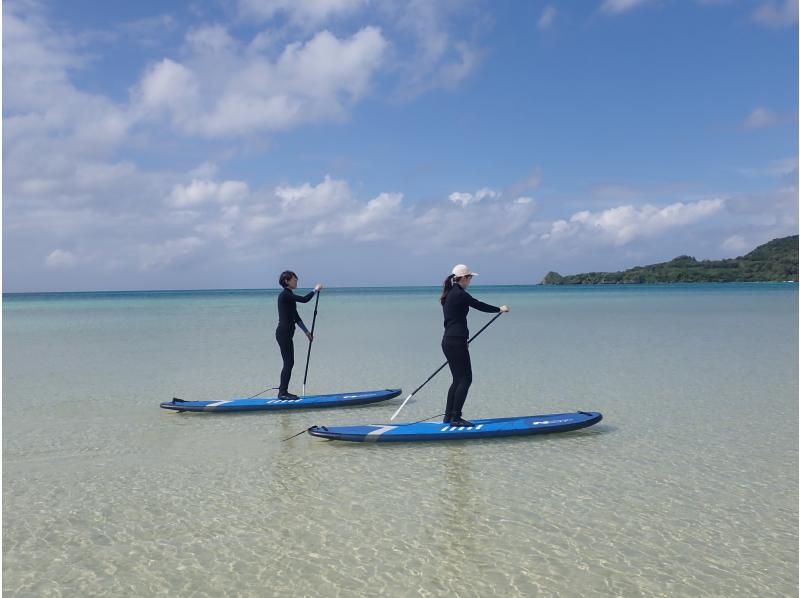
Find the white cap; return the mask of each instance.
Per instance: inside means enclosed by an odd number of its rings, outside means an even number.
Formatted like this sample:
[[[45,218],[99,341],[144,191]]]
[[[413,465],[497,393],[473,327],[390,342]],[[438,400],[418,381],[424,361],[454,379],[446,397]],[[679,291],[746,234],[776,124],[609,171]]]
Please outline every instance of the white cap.
[[[466,276],[476,276],[479,275],[475,272],[471,272],[467,266],[463,264],[458,264],[453,268],[452,273],[453,277],[460,278]]]

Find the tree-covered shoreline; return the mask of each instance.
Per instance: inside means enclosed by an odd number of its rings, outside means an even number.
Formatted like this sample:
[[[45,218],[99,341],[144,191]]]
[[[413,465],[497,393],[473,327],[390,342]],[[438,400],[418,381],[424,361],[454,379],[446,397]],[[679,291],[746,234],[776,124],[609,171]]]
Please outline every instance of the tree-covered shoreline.
[[[775,239],[758,247],[746,255],[731,259],[717,260],[699,260],[687,255],[677,257],[671,261],[644,266],[639,266],[620,272],[593,272],[563,276],[551,270],[540,283],[546,285],[595,284],[628,284],[706,282],[771,282],[798,281],[798,235],[786,237]]]

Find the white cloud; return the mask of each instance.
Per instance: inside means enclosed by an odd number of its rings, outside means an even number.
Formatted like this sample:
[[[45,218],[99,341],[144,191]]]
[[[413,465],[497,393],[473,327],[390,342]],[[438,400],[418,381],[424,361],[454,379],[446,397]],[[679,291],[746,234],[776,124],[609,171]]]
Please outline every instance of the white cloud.
[[[189,236],[180,238],[168,240],[162,243],[154,244],[143,244],[139,246],[139,265],[142,270],[148,270],[162,268],[167,266],[182,257],[189,256],[205,244],[204,240],[195,236]]]
[[[797,0],[769,0],[760,4],[754,11],[752,17],[755,22],[768,27],[776,28],[789,27],[797,24],[798,20],[798,4]]]
[[[616,207],[597,213],[582,211],[572,215],[568,220],[558,220],[553,223],[549,231],[541,236],[542,241],[557,241],[567,238],[594,239],[617,246],[625,245],[636,239],[657,237],[668,230],[689,225],[712,216],[722,210],[725,204],[724,200],[718,198],[686,203],[679,202],[663,207],[650,205],[636,206],[629,205]]]
[[[775,125],[780,121],[779,117],[764,107],[756,107],[750,114],[744,122],[743,126],[748,129],[763,128]]]
[[[47,170],[42,168],[43,156],[49,154],[42,149],[43,138],[48,138],[48,143],[63,144],[63,151],[71,156],[103,154],[123,140],[130,126],[130,119],[126,112],[104,97],[81,92],[72,85],[68,76],[68,70],[81,68],[86,61],[77,51],[72,40],[52,30],[38,11],[37,5],[24,6],[14,3],[5,3],[3,18],[3,73],[5,81],[13,81],[13,85],[5,85],[3,91],[4,157],[7,161],[6,168],[14,174],[35,172],[40,175]]]
[[[258,21],[267,21],[280,14],[286,15],[289,21],[296,26],[311,27],[317,26],[331,18],[351,14],[363,8],[369,4],[369,0],[239,0],[238,9],[241,16],[246,19],[254,19]]]
[[[301,260],[310,250],[325,246],[336,256],[355,250],[363,244],[379,243],[382,255],[404,255],[420,264],[445,255],[461,260],[492,259],[491,255],[524,260],[546,257],[554,266],[564,262],[560,256],[598,254],[601,246],[610,255],[639,241],[661,239],[660,244],[683,234],[695,235],[712,218],[726,235],[715,243],[727,252],[739,253],[749,241],[767,239],[771,233],[796,228],[796,191],[775,195],[773,199],[757,196],[728,200],[714,199],[665,205],[621,206],[598,212],[581,211],[566,219],[536,219],[537,206],[531,197],[506,195],[486,187],[465,195],[473,199],[466,203],[446,197],[432,203],[405,204],[402,193],[384,192],[367,199],[356,198],[348,182],[327,176],[320,181],[281,186],[254,192],[239,182],[198,179],[165,187],[160,197],[170,200],[153,204],[146,218],[131,204],[130,211],[112,216],[110,211],[64,209],[33,213],[24,221],[31,238],[40,238],[42,229],[61,242],[78,243],[78,252],[52,251],[47,264],[50,268],[84,265],[101,272],[115,267],[118,272],[171,276],[212,261],[230,266],[238,261],[259,262],[289,255]],[[17,234],[22,223],[18,217],[13,220],[11,234]],[[693,250],[679,247],[676,254]]]
[[[279,200],[285,216],[290,219],[306,219],[310,217],[318,217],[343,208],[352,201],[350,189],[346,182],[332,179],[327,174],[320,184],[313,186],[307,183],[297,187],[283,186],[275,188],[275,195]]]
[[[452,192],[448,198],[451,202],[465,206],[476,201],[477,201],[471,193]]]
[[[216,56],[225,56],[227,53],[235,51],[238,43],[228,32],[224,26],[215,24],[192,29],[187,33],[185,38],[187,47],[193,54],[211,57]]]
[[[753,249],[755,245],[753,242],[746,239],[742,236],[737,234],[738,235],[733,235],[727,238],[722,242],[721,247],[727,252],[733,253],[742,252],[746,252]]]
[[[192,208],[210,202],[227,203],[240,201],[249,195],[249,189],[247,184],[241,181],[226,181],[219,183],[207,180],[199,180],[195,179],[189,185],[175,185],[172,190],[167,200],[170,206],[181,208]]]
[[[75,266],[77,262],[77,258],[72,252],[60,249],[56,249],[47,256],[45,262],[46,266],[52,268],[62,268],[67,267],[67,268]]]
[[[133,93],[134,112],[146,119],[157,120],[164,117],[183,134],[220,137],[286,129],[304,123],[341,118],[353,104],[369,93],[372,80],[382,65],[387,42],[378,28],[366,26],[349,37],[340,39],[327,31],[321,31],[307,41],[288,44],[274,61],[233,39],[220,26],[192,31],[187,37],[187,58],[182,64],[166,58],[148,69]]]
[[[613,14],[620,14],[634,9],[646,4],[650,0],[603,0],[601,7],[601,11]]]
[[[537,22],[537,27],[539,31],[546,31],[552,29],[557,13],[557,9],[552,5],[547,5],[543,10]]]
[[[389,66],[398,72],[400,84],[397,93],[402,98],[412,98],[433,89],[442,88],[452,90],[477,70],[482,61],[483,53],[475,40],[469,38],[468,34],[450,26],[449,21],[454,15],[468,7],[469,3],[433,2],[426,0],[409,0],[401,3],[386,2],[379,5],[387,22],[392,23],[393,39],[393,60]]]
[[[213,178],[217,175],[219,168],[215,162],[206,161],[189,171],[188,176],[192,178],[207,179]]]
[[[75,91],[67,81],[66,69],[80,67],[84,61],[77,52],[73,42],[67,37],[53,30],[45,21],[36,5],[25,6],[18,3],[5,2],[3,6],[3,44],[4,50],[3,63],[4,77],[14,81],[14,85],[5,86],[3,101],[5,111],[45,111],[49,109],[53,96],[42,94],[43,89],[57,89],[71,94]]]
[[[412,97],[436,88],[453,89],[473,73],[481,63],[482,53],[474,39],[475,33],[455,29],[451,24],[454,16],[468,12],[478,22],[481,17],[477,4],[470,2],[434,2],[424,0],[238,0],[238,13],[242,19],[274,25],[277,32],[270,36],[259,33],[253,41],[252,48],[268,48],[273,46],[275,35],[286,35],[286,23],[296,31],[313,31],[333,23],[339,24],[352,17],[365,17],[375,24],[379,23],[392,41],[392,59],[386,68],[400,75],[401,82],[398,87],[397,96]]]
[[[322,220],[315,225],[312,231],[313,235],[344,235],[349,236],[359,241],[374,241],[395,235],[397,231],[390,223],[398,221],[401,215],[403,194],[399,193],[382,193],[375,198],[370,200],[364,205],[353,206],[351,211],[344,213],[337,213],[333,219]]]
[[[464,206],[471,204],[480,202],[484,199],[495,199],[501,196],[499,193],[489,188],[483,188],[474,193],[453,192],[447,197],[452,203]]]
[[[507,201],[498,193],[492,192],[483,196],[493,197],[493,201],[475,201],[476,194],[465,194],[473,198],[471,203],[454,202],[451,195],[446,202],[438,202],[429,207],[421,206],[408,214],[406,220],[397,228],[403,239],[410,240],[409,247],[414,253],[423,255],[444,251],[466,256],[475,256],[487,253],[514,252],[522,246],[522,238],[536,209],[534,202]]]
[[[164,59],[150,67],[142,79],[138,89],[136,101],[145,112],[150,111],[157,113],[162,110],[169,111],[178,116],[187,110],[191,111],[199,93],[199,86],[194,74],[190,69],[170,59]]]
[[[74,180],[75,185],[80,189],[90,191],[104,189],[116,189],[120,182],[129,179],[137,174],[136,166],[130,162],[111,163],[105,162],[91,162],[85,161],[75,165]]]

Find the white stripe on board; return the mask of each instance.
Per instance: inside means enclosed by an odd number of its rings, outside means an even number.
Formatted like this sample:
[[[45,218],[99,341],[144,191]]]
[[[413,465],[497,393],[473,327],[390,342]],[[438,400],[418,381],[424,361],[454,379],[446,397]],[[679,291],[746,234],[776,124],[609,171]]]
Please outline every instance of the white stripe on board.
[[[396,428],[398,426],[376,426],[376,429],[370,432],[366,435],[366,439],[370,441],[377,441],[377,437],[384,433],[388,431]]]

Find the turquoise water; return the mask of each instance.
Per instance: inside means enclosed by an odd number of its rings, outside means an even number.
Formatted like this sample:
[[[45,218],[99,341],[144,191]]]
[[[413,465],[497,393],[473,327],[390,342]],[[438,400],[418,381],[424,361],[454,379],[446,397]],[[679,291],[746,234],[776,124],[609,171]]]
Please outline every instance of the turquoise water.
[[[531,596],[796,596],[798,583],[798,287],[791,284],[582,287],[473,287],[474,296],[512,307],[472,344],[474,381],[464,417],[495,417],[579,410],[600,410],[606,419],[593,428],[561,435],[465,443],[370,446],[324,442],[305,435],[280,442],[313,424],[385,423],[407,394],[441,364],[438,289],[326,289],[321,296],[307,391],[317,393],[402,386],[405,395],[386,403],[342,410],[217,415],[168,413],[157,404],[170,398],[221,399],[251,395],[276,384],[281,363],[274,339],[276,291],[230,291],[4,295],[3,306],[3,595],[360,596]],[[402,411],[406,422],[441,413],[449,380],[446,370],[430,382]],[[305,364],[305,346],[298,335],[293,391],[299,391]],[[473,333],[492,316],[471,312]],[[300,312],[310,325],[314,304],[306,304]]]

